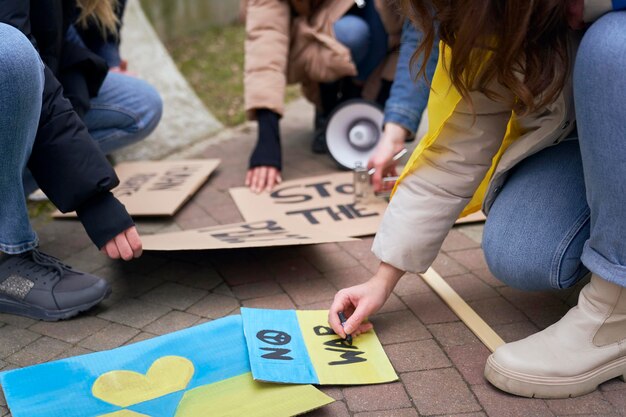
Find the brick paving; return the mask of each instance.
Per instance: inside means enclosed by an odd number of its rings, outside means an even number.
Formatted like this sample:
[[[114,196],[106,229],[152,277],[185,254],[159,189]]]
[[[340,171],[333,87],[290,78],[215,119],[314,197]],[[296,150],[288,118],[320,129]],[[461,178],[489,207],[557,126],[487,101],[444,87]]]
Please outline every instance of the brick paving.
[[[144,258],[129,264],[107,260],[94,249],[78,223],[37,218],[35,222],[44,250],[86,271],[98,274],[111,282],[115,293],[100,306],[75,320],[58,323],[43,323],[28,319],[0,314],[0,368],[5,370],[65,357],[118,347],[240,312],[240,306],[276,308],[328,308],[336,290],[365,281],[376,267],[376,260],[369,250],[372,238],[357,242],[301,247],[179,253],[147,253]],[[379,315],[372,318],[380,338],[400,378],[400,382],[384,385],[356,387],[323,387],[324,391],[338,401],[306,415],[315,417],[516,416],[626,416],[626,384],[617,380],[607,382],[596,392],[576,399],[554,400],[524,399],[505,394],[491,387],[482,376],[483,363],[489,352],[418,276],[408,274],[402,280]],[[488,272],[480,247],[481,226],[470,225],[455,228],[449,235],[434,267],[506,341],[516,340],[547,326],[564,314],[575,299],[576,292],[527,294],[504,286]],[[137,222],[143,233],[186,229],[242,220],[228,193],[228,187],[241,185],[249,152],[255,136],[254,129],[243,127],[231,131],[232,139],[211,145],[198,156],[222,159],[222,164],[210,180],[173,220]],[[328,157],[313,155],[309,152],[311,109],[302,103],[295,103],[283,121],[285,179],[330,173],[337,168]],[[0,417],[9,415],[5,400],[0,393]]]

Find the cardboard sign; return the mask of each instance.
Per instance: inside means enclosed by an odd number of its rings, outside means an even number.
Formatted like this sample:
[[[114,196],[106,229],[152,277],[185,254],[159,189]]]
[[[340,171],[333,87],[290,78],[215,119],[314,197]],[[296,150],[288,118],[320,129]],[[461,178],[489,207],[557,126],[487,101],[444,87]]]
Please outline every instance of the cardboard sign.
[[[232,316],[195,327],[116,349],[57,361],[2,373],[0,379],[8,405],[14,417],[215,417],[238,416],[268,417],[297,415],[333,402],[331,398],[311,386],[290,386],[265,384],[254,381],[251,376],[240,316]]]
[[[113,194],[123,203],[131,216],[173,216],[192,195],[205,183],[209,176],[219,165],[220,161],[215,159],[208,160],[154,161],[145,161],[121,163],[114,168],[120,180],[120,185],[113,190]],[[58,211],[52,215],[57,218],[70,217],[75,217],[75,213],[62,214]]]
[[[388,203],[381,199],[379,203],[363,205],[354,203],[353,173],[349,172],[344,172],[283,182],[271,193],[255,194],[246,187],[230,188],[231,195],[245,220],[251,222],[271,218],[278,220],[291,220],[303,225],[326,230],[339,231],[343,234],[354,237],[371,235],[376,233]],[[480,213],[459,220],[456,224],[460,224],[484,221],[484,215]]]
[[[287,219],[309,226],[321,229],[341,231],[345,235],[354,237],[375,234],[387,204],[381,200],[380,204],[364,205],[358,205],[354,203],[353,173],[349,172],[344,172],[283,182],[271,193],[255,194],[245,187],[231,189],[230,192],[242,215],[246,221],[255,221],[273,217],[278,220]]]
[[[375,333],[371,331],[359,336],[351,346],[344,343],[343,339],[336,335],[327,323],[328,311],[322,310],[316,311],[271,310],[241,308],[244,330],[254,380],[284,383],[334,385],[374,384],[394,381],[398,378]]]
[[[225,225],[170,233],[147,235],[142,235],[143,249],[168,251],[179,250],[199,250],[261,247],[303,245],[322,243],[348,241],[355,240],[344,236],[330,233],[325,230],[319,230],[311,228],[304,228],[298,224],[294,226],[293,221],[285,221],[266,220],[256,222]]]

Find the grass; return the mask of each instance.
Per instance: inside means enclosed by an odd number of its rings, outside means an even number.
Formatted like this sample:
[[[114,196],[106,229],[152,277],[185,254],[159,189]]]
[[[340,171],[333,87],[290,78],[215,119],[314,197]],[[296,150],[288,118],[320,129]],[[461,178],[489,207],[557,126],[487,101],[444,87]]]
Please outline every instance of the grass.
[[[209,110],[226,126],[233,126],[245,122],[243,76],[245,29],[243,25],[231,25],[223,27],[212,27],[200,32],[181,37],[164,43],[180,70]],[[287,101],[299,97],[299,91],[297,86],[290,86],[287,91]]]

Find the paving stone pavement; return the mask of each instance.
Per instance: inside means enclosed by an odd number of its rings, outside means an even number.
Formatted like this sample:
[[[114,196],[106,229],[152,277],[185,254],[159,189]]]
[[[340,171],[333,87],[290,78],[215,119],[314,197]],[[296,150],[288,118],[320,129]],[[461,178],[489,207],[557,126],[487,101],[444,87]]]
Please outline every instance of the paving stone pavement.
[[[110,281],[114,289],[113,295],[94,310],[69,322],[47,323],[0,314],[0,369],[6,370],[69,356],[118,347],[237,313],[241,306],[276,308],[328,308],[335,290],[368,280],[378,263],[369,250],[372,237],[357,242],[301,247],[183,253],[147,253],[139,260],[129,263],[109,261],[97,252],[77,222],[35,219],[43,250]],[[626,384],[616,380],[605,383],[597,392],[576,399],[558,400],[523,399],[505,394],[491,387],[482,376],[483,365],[489,352],[418,276],[409,274],[402,279],[380,314],[372,318],[384,347],[401,379],[393,384],[356,387],[322,387],[337,402],[306,415],[310,417],[319,417],[512,416],[626,416]],[[526,336],[552,323],[565,313],[577,292],[527,294],[504,286],[488,272],[480,247],[481,226],[471,225],[456,228],[450,232],[434,267],[505,340],[512,341]],[[255,138],[255,129],[245,126],[225,133],[197,156],[222,159],[222,164],[209,181],[172,220],[137,221],[142,233],[193,228],[243,220],[228,193],[228,188],[242,183],[249,153]],[[283,123],[285,179],[328,173],[337,169],[328,156],[312,155],[309,149],[313,112],[303,101],[290,106]],[[6,402],[0,393],[0,417],[8,415]]]

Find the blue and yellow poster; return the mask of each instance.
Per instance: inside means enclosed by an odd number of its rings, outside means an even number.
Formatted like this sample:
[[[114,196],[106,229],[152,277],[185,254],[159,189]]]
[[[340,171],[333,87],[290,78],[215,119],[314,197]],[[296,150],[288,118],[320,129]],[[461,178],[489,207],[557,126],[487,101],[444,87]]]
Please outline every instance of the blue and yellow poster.
[[[271,417],[297,415],[332,402],[332,399],[311,386],[288,386],[255,382],[251,375],[240,316],[232,316],[195,327],[109,351],[95,353],[7,372],[0,374],[0,381],[13,417],[187,417],[264,416]]]
[[[374,384],[394,381],[398,378],[375,333],[371,331],[356,338],[352,345],[348,345],[332,331],[327,322],[328,312],[324,310],[316,311],[270,310],[242,308],[244,330],[254,380],[271,382],[301,384],[342,385]]]

